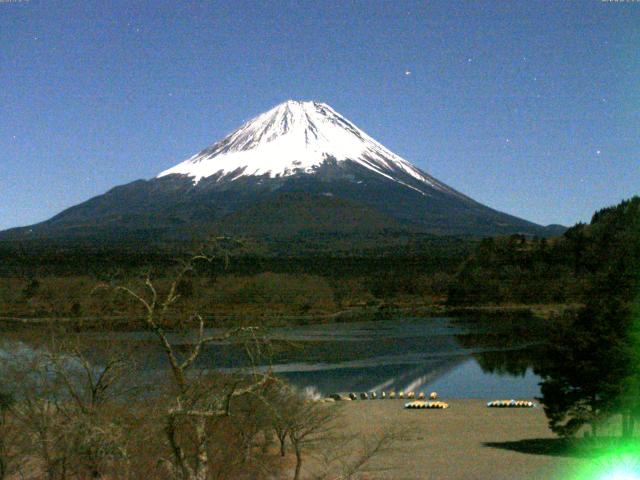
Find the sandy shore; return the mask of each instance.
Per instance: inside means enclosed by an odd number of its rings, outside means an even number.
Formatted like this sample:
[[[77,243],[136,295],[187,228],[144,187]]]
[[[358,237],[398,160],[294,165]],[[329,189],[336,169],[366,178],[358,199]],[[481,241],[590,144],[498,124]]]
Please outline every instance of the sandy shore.
[[[397,400],[378,400],[341,402],[347,430],[362,435],[371,435],[379,429],[393,428],[401,432],[393,447],[372,461],[367,478],[378,479],[570,479],[575,477],[570,473],[588,460],[573,458],[547,426],[547,420],[541,407],[529,409],[492,409],[486,407],[486,400],[445,400],[450,404],[450,408],[443,410],[408,410],[403,408],[405,401]]]

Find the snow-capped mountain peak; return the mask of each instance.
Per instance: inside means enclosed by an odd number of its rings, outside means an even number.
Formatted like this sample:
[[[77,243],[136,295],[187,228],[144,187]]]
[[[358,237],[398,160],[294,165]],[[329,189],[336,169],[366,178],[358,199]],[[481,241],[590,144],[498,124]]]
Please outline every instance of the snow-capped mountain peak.
[[[104,194],[72,207],[41,223],[0,233],[0,240],[73,239],[83,242],[124,241],[126,245],[146,238],[151,243],[193,241],[197,236],[230,235],[258,239],[258,245],[273,245],[276,252],[289,243],[305,245],[300,249],[327,253],[329,247],[341,250],[352,241],[358,249],[370,249],[375,238],[383,245],[400,245],[417,235],[490,235],[520,233],[546,235],[558,233],[483,205],[443,184],[384,147],[325,103],[287,101],[249,121],[217,143],[152,179],[136,181],[114,187]]]
[[[254,118],[218,142],[179,164],[160,173],[158,177],[174,174],[188,175],[196,183],[205,178],[216,175],[218,181],[231,181],[247,176],[283,177],[303,173],[311,174],[327,160],[334,160],[338,162],[351,161],[391,180],[423,193],[419,187],[409,185],[399,177],[407,175],[432,188],[459,195],[457,192],[416,168],[410,163],[388,150],[326,104],[317,102],[289,100]]]

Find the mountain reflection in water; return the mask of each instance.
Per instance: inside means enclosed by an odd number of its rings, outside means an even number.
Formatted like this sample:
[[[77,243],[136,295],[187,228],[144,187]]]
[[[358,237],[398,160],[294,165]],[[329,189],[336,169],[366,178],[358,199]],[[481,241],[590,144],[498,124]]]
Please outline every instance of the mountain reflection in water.
[[[313,342],[306,341],[301,351],[306,361],[273,362],[273,369],[295,385],[315,388],[321,393],[360,391],[437,391],[449,397],[530,397],[539,396],[539,377],[533,373],[540,338],[536,336],[534,330],[518,328],[442,318],[431,318],[315,327]],[[325,328],[325,336],[320,333]]]
[[[266,335],[276,348],[260,368],[269,368],[300,388],[312,388],[324,395],[335,392],[391,391],[437,391],[447,397],[509,397],[534,397],[539,395],[538,378],[531,369],[535,365],[536,345],[541,342],[530,325],[501,325],[499,318],[490,322],[444,318],[428,318],[271,328]],[[138,364],[146,380],[161,379],[166,369],[164,354],[148,332],[83,333],[94,340],[136,345]],[[217,368],[226,371],[237,371],[248,365],[246,357],[239,345],[225,343],[210,345],[203,349],[195,367],[201,369]],[[189,336],[172,335],[172,342],[189,344]],[[97,356],[92,361],[99,366],[101,359]]]
[[[449,397],[533,397],[539,395],[538,378],[532,371],[535,359],[535,345],[541,340],[527,324],[516,327],[512,324],[501,326],[499,318],[492,322],[443,318],[429,318],[290,327],[274,329],[268,334],[271,340],[282,347],[273,354],[270,363],[271,369],[298,387],[315,389],[322,394],[356,391],[416,391],[437,390]],[[202,366],[213,363],[231,371],[245,364],[241,352],[228,345],[209,348],[201,360]]]

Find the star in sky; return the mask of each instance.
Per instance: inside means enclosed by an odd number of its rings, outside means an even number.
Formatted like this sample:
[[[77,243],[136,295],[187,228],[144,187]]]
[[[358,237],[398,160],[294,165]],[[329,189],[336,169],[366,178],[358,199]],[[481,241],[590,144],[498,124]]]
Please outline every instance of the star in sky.
[[[405,72],[405,76],[407,76],[411,75],[412,72],[410,70],[406,70]]]

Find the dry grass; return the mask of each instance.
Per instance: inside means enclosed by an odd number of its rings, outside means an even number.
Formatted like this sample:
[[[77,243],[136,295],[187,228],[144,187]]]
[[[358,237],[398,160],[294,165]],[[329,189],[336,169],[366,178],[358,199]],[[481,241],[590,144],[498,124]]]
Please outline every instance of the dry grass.
[[[485,400],[447,400],[451,407],[446,410],[407,410],[403,408],[403,402],[398,400],[345,402],[343,410],[347,430],[365,437],[373,435],[381,423],[391,424],[402,432],[394,443],[394,447],[378,455],[367,468],[372,471],[365,478],[374,479],[534,479],[573,478],[567,470],[574,469],[587,460],[572,457],[571,453],[557,448],[559,441],[549,429],[542,408],[526,409],[487,409]]]

